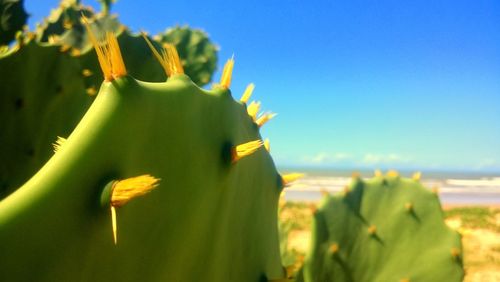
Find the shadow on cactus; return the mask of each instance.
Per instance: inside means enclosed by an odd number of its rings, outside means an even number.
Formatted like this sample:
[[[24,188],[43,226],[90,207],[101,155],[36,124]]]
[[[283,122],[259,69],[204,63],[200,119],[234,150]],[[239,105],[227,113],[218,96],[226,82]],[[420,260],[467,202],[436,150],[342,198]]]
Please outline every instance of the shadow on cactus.
[[[16,33],[22,32],[23,27],[26,23],[28,15],[24,9],[23,0],[0,0],[0,47],[5,46],[9,44],[15,39]]]
[[[108,33],[104,43],[96,36],[94,43],[105,79],[94,102],[68,138],[57,140],[55,155],[23,186],[0,202],[0,242],[4,242],[0,249],[0,280],[7,281],[176,281],[280,281],[285,275],[280,259],[277,225],[277,205],[279,196],[287,178],[279,175],[259,133],[259,129],[268,119],[259,118],[247,109],[246,103],[234,100],[229,89],[234,61],[230,60],[226,63],[221,80],[212,90],[204,90],[195,85],[185,74],[174,47],[168,44],[162,52],[150,45],[169,78],[166,82],[155,83],[139,81],[128,74],[116,37]],[[246,101],[251,93],[244,94]]]

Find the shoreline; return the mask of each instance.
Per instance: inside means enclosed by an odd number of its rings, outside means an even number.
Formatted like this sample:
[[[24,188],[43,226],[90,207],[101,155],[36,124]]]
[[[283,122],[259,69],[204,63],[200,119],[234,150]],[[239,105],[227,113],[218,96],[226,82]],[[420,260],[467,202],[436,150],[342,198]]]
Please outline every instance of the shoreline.
[[[440,201],[443,207],[479,206],[498,207],[500,208],[500,193],[479,193],[471,192],[467,193],[463,192],[439,192]],[[286,201],[297,202],[311,202],[316,203],[321,200],[325,193],[332,195],[337,195],[340,191],[337,189],[334,190],[330,189],[313,190],[309,189],[287,189],[284,190],[284,198]]]
[[[467,203],[453,203],[443,204],[442,202],[441,207],[444,210],[449,210],[457,208],[472,208],[476,207],[481,208],[500,209],[500,203],[487,204]],[[299,204],[301,203],[309,205],[310,204],[317,204],[320,202],[317,200],[286,200],[287,203],[295,204]]]

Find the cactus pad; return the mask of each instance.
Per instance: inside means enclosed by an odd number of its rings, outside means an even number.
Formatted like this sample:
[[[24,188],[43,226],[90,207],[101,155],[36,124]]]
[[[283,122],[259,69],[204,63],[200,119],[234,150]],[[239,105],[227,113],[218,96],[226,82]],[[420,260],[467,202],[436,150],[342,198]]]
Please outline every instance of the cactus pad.
[[[136,79],[153,82],[165,81],[166,77],[160,66],[150,54],[147,44],[138,36],[132,34],[109,12],[112,0],[101,0],[102,11],[96,14],[91,7],[82,5],[80,0],[61,0],[60,4],[43,23],[38,25],[35,32],[19,31],[17,41],[10,49],[6,46],[0,47],[0,76],[2,80],[0,87],[0,152],[2,158],[0,165],[0,199],[10,194],[33,175],[52,155],[52,144],[57,136],[67,137],[93,101],[102,79],[96,57],[89,36],[89,30],[100,39],[108,32],[117,34],[119,42],[122,46],[128,73]],[[187,60],[182,61],[189,75],[195,78],[199,85],[208,83],[215,68],[216,54],[215,48],[203,33],[185,28],[182,34],[188,34],[189,44],[182,40],[177,42],[183,54],[200,54],[200,50],[205,50],[201,56],[188,56]],[[17,10],[22,9],[22,1],[9,0],[1,2],[3,8],[2,23],[10,23],[14,16],[21,13]],[[84,26],[81,16],[86,16],[89,29]],[[154,39],[151,44],[158,48],[161,44]],[[210,58],[202,62],[202,58]]]
[[[314,216],[311,248],[304,265],[298,276],[298,281],[381,281],[462,281],[464,273],[462,266],[460,234],[446,227],[438,198],[434,193],[424,188],[418,180],[402,178],[393,172],[386,176],[379,175],[372,179],[364,181],[357,177],[343,195],[325,197]]]
[[[38,43],[34,40],[25,39],[6,53],[0,55],[0,75],[2,79],[0,101],[0,154],[2,158],[0,165],[0,199],[8,195],[31,177],[52,155],[52,144],[58,136],[67,137],[92,103],[102,81],[101,73],[94,50],[90,50],[77,56],[73,56],[68,52],[62,52],[59,45]],[[123,51],[128,69],[130,74],[140,79],[152,81],[165,81],[166,77],[156,60],[151,56],[147,45],[142,38],[124,31],[119,34],[118,41],[128,47]]]
[[[89,19],[91,30],[96,34],[100,36],[108,32],[118,33],[123,28],[116,17],[108,14],[108,11],[96,14],[91,7],[85,6],[78,0],[62,0],[58,8],[52,10],[50,15],[36,28],[37,38],[38,42],[49,42],[53,44],[61,45],[63,49],[68,49],[74,54],[84,53],[93,48],[87,34],[87,30],[82,22],[81,17],[83,16]],[[103,3],[103,8],[108,6]]]
[[[277,226],[277,207],[282,181],[269,154],[262,145],[259,128],[248,114],[245,105],[234,100],[228,87],[231,79],[230,71],[225,72],[220,85],[212,90],[202,90],[177,68],[167,82],[155,83],[138,81],[125,73],[116,42],[108,39],[108,47],[99,50],[106,59],[100,60],[106,81],[102,84],[96,99],[68,138],[57,143],[57,152],[27,183],[0,202],[0,281],[257,281],[277,280],[285,277],[280,259]],[[116,246],[111,235],[111,221],[118,232]],[[129,198],[149,192],[139,200],[128,203]],[[166,62],[170,67],[179,65]]]
[[[162,43],[169,43],[174,45],[178,51],[186,74],[190,76],[193,81],[200,86],[205,85],[210,82],[217,65],[217,47],[209,40],[208,36],[204,31],[197,29],[191,29],[186,26],[177,26],[167,30],[163,33],[158,34],[155,39]]]

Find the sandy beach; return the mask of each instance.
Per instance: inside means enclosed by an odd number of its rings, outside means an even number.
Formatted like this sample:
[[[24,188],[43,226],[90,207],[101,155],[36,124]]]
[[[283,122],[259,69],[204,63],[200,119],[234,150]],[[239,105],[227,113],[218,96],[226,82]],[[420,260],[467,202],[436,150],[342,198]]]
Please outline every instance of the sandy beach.
[[[464,262],[466,274],[464,281],[471,282],[488,281],[500,281],[500,212],[499,205],[483,208],[489,210],[491,216],[479,216],[473,220],[477,221],[481,224],[467,222],[467,218],[463,215],[471,207],[449,205],[444,208],[447,213],[446,223],[452,228],[458,230],[462,236],[462,240],[464,251]]]

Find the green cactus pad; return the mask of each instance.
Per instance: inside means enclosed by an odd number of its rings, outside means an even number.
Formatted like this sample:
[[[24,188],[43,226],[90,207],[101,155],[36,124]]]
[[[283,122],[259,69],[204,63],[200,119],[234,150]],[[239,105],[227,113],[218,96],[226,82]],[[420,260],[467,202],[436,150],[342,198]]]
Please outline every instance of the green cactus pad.
[[[277,205],[281,187],[280,177],[268,152],[263,147],[233,164],[225,157],[232,146],[261,138],[258,128],[246,111],[246,106],[233,100],[230,91],[222,88],[209,91],[200,89],[186,75],[176,75],[162,83],[142,82],[127,76],[103,84],[93,104],[75,129],[50,160],[22,187],[0,202],[0,281],[264,281],[284,278],[284,273],[280,260],[277,225]],[[110,181],[141,175],[147,173],[161,179],[160,186],[140,199],[117,209],[119,230],[117,246],[113,243],[109,209],[102,207],[101,194]]]
[[[91,29],[97,36],[101,37],[107,32],[118,33],[123,28],[117,18],[107,13],[100,13],[96,14],[91,7],[82,5],[79,0],[62,0],[58,8],[54,9],[49,16],[36,28],[37,40],[40,42],[51,43],[63,46],[75,52],[83,53],[88,51],[93,48],[87,34],[87,31],[81,19],[83,16],[89,19]]]
[[[209,40],[208,36],[204,31],[197,29],[191,29],[187,26],[176,26],[176,27],[168,29],[162,34],[155,36],[156,40],[162,43],[169,43],[175,46],[179,54],[185,73],[192,78],[195,83],[201,86],[208,84],[211,80],[217,65],[217,47]]]
[[[67,137],[92,103],[102,81],[102,76],[94,50],[72,57],[69,52],[60,52],[60,46],[48,44],[40,44],[31,39],[5,53],[0,55],[0,75],[2,79],[0,101],[0,154],[2,158],[0,165],[0,199],[8,195],[26,181],[53,155],[52,144],[58,136]],[[167,80],[163,70],[151,55],[148,47],[143,38],[131,35],[127,32],[122,32],[118,38],[119,43],[127,47],[123,52],[129,73],[138,78],[157,82]]]
[[[416,180],[403,178],[394,174],[389,176],[379,176],[369,180],[355,179],[344,195],[325,197],[314,216],[311,247],[303,267],[299,273],[298,280],[307,282],[318,281],[374,281],[378,282],[395,281],[409,281],[413,282],[426,281],[462,281],[464,274],[461,255],[461,236],[446,226],[438,197]]]
[[[161,67],[151,55],[148,47],[142,38],[131,34],[118,22],[117,18],[109,14],[111,1],[101,0],[103,11],[97,14],[89,7],[82,5],[79,0],[62,0],[59,7],[53,10],[43,24],[38,25],[35,33],[18,32],[17,44],[6,51],[6,45],[0,49],[0,76],[2,80],[0,87],[0,154],[2,158],[0,165],[0,199],[4,198],[32,176],[52,155],[52,144],[58,136],[67,137],[91,104],[102,80],[101,72],[87,32],[81,20],[82,15],[88,18],[90,30],[100,39],[107,32],[112,32],[118,35],[118,40],[123,47],[123,53],[129,74],[137,79],[154,82],[166,81],[166,77]],[[194,77],[207,77],[207,69],[199,65],[199,57],[193,57],[193,62],[187,61],[188,66],[196,65],[201,68],[199,74],[189,66],[188,73]],[[208,50],[211,45],[206,37],[197,41],[198,45],[181,46],[198,50],[202,47]],[[209,53],[210,58],[205,65],[210,66],[215,62],[216,53]],[[153,40],[152,44],[159,48],[160,44]],[[194,52],[183,50],[190,54]],[[211,73],[216,68],[212,66]]]
[[[93,99],[85,93],[85,79],[81,72],[84,68],[79,60],[66,54],[61,53],[58,46],[40,46],[31,40],[17,50],[17,47],[0,56],[0,76],[2,80],[0,100],[0,154],[2,158],[0,165],[0,199],[19,187],[42,166],[52,154],[52,144],[58,136],[67,136],[78,122],[83,115]]]
[[[112,1],[106,0],[101,0],[103,11],[100,13],[95,13],[91,7],[83,6],[79,0],[62,0],[59,7],[53,10],[50,16],[36,30],[38,42],[50,42],[54,44],[60,45],[74,53],[84,53],[93,48],[86,31],[81,19],[82,14],[89,19],[90,27],[93,33],[100,38],[104,36],[106,32],[112,32],[118,34],[127,27],[122,26],[115,15],[110,15],[109,11]],[[208,84],[211,80],[217,64],[217,52],[218,48],[212,43],[204,31],[197,29],[192,29],[187,26],[177,27],[170,28],[154,37],[153,44],[158,45],[166,43],[173,44],[177,49],[181,59],[185,72],[197,85],[202,86]],[[147,81],[157,81],[148,78]],[[51,37],[56,39],[51,41]]]
[[[6,47],[0,48],[0,76],[2,80],[0,87],[0,154],[2,158],[0,165],[0,199],[4,198],[32,176],[52,155],[52,144],[57,136],[68,136],[81,118],[92,102],[102,80],[101,73],[87,31],[81,21],[82,14],[88,18],[90,30],[100,38],[108,31],[119,35],[118,40],[123,47],[123,53],[129,74],[140,80],[155,82],[165,81],[166,77],[161,67],[150,54],[149,48],[142,38],[131,34],[118,22],[117,18],[108,13],[112,1],[101,0],[104,11],[100,13],[94,13],[90,7],[83,6],[79,0],[62,0],[59,7],[53,11],[43,24],[39,25],[36,30],[36,43],[33,39],[33,33],[18,32],[17,45],[6,51]],[[206,52],[209,59],[204,64],[200,63],[200,57],[189,57],[186,63],[188,74],[197,78],[197,82],[201,84],[200,76],[208,79],[201,79],[208,82],[215,68],[216,53]],[[209,50],[211,45],[205,36],[192,44],[181,44],[184,53],[192,54],[202,50]],[[204,33],[187,29],[183,32],[190,34],[189,39]],[[22,2],[5,1],[5,5],[16,2],[20,8]],[[152,44],[159,48],[160,44],[153,40]],[[4,12],[5,16],[11,20],[11,15]]]

